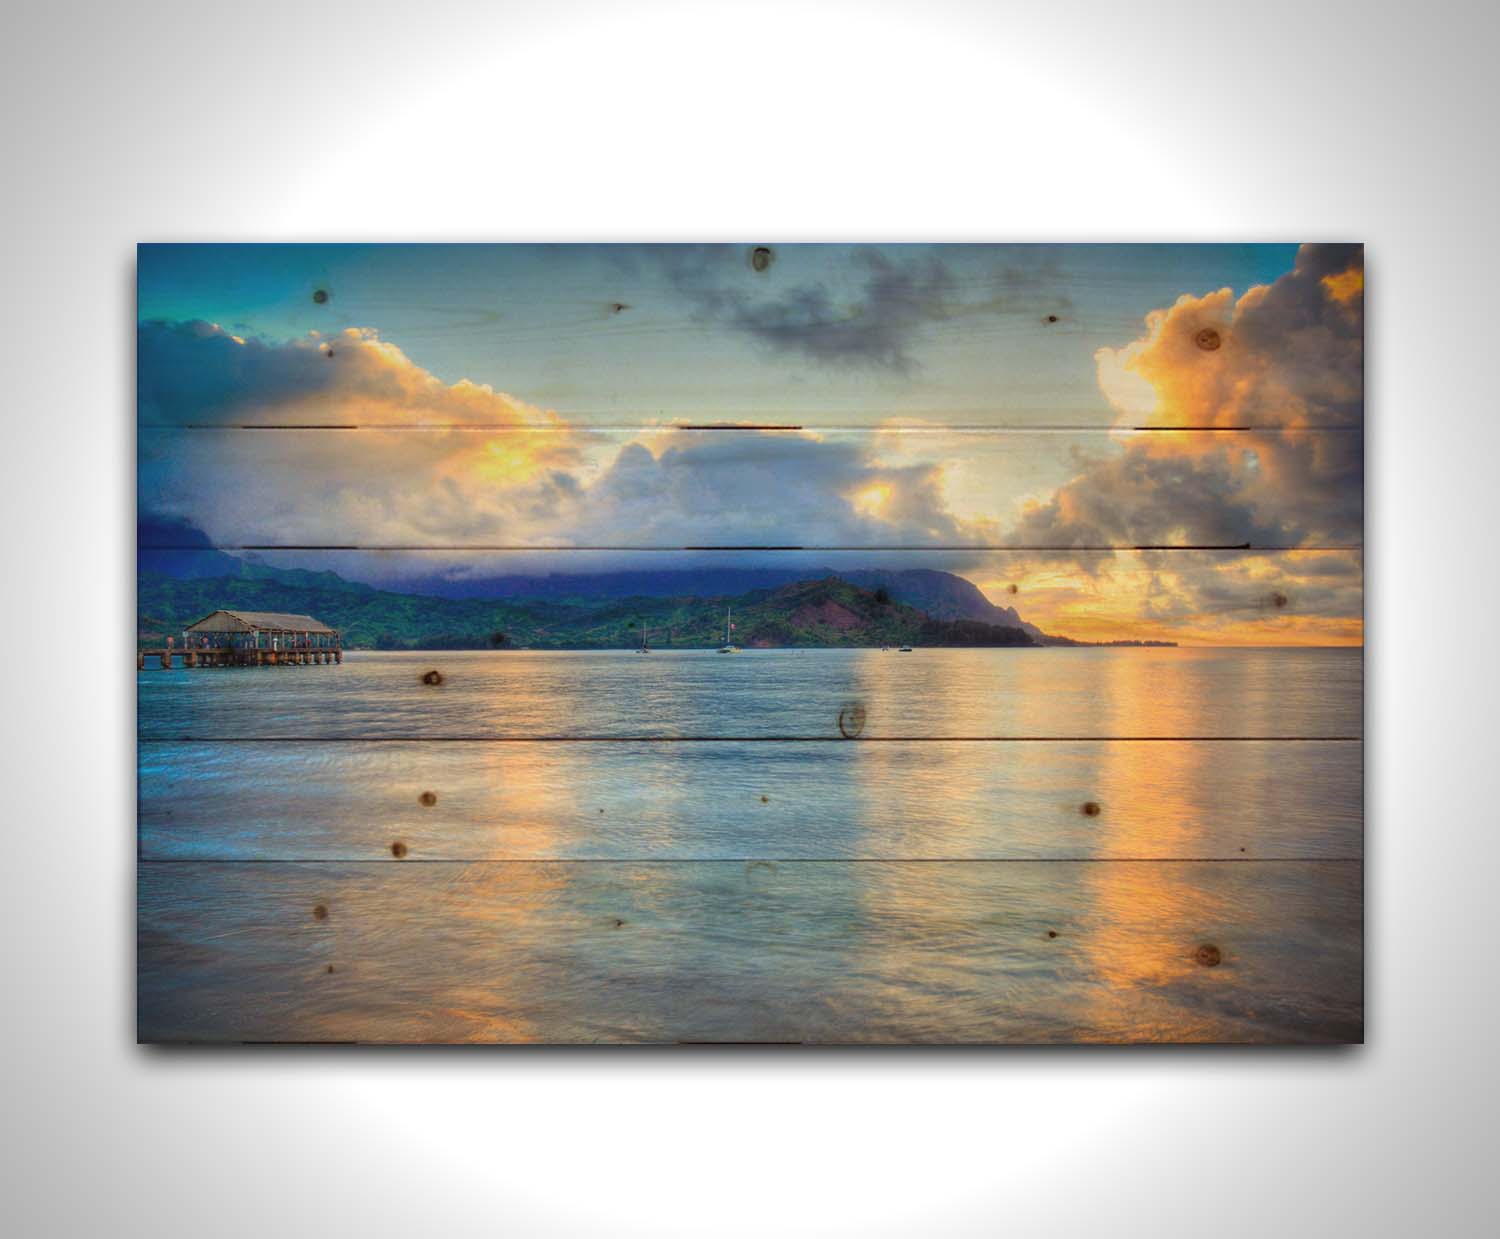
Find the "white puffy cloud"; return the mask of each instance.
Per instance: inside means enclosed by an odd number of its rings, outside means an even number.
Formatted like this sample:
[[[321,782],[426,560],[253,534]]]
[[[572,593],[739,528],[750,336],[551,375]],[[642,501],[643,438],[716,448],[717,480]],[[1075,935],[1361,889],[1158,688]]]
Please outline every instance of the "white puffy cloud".
[[[592,546],[718,544],[884,545],[977,542],[992,532],[983,522],[962,521],[948,509],[941,466],[930,459],[882,460],[879,437],[788,432],[740,433],[665,430],[634,433],[587,430],[490,387],[464,382],[445,384],[369,330],[279,344],[237,338],[207,323],[141,326],[140,500],[143,514],[198,525],[219,545],[504,546]],[[234,427],[276,425],[359,427],[352,430],[246,431]],[[219,429],[151,430],[174,423]]]

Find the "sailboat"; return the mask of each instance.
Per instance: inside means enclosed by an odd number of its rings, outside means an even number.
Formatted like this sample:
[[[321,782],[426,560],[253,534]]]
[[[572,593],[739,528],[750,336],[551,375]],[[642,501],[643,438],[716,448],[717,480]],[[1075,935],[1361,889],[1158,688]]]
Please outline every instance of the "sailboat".
[[[648,639],[648,628],[643,623],[642,628],[642,639],[641,644],[636,652],[641,653],[648,653],[652,652],[649,646]]]
[[[733,644],[731,637],[733,626],[731,619],[732,609],[726,607],[726,623],[724,644],[716,651],[721,654],[731,654],[740,652],[739,647]]]

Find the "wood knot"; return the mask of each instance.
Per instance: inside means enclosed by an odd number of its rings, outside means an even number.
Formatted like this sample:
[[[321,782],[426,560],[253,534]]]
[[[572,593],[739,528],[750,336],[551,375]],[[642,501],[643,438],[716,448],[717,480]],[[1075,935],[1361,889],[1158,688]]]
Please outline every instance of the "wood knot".
[[[750,266],[757,272],[764,272],[771,266],[774,260],[774,254],[770,247],[758,246],[752,249],[750,253]]]
[[[1206,967],[1216,967],[1222,962],[1222,951],[1215,945],[1208,943],[1198,945],[1194,952],[1194,960],[1200,965]]]
[[[419,803],[424,807],[433,807],[437,802],[437,794],[429,790],[421,793],[418,798]]]
[[[400,859],[405,857],[408,852],[407,846],[403,841],[398,840],[391,843],[390,847],[390,851],[393,857]]]
[[[328,910],[326,906],[322,904],[316,904],[312,910],[313,918],[318,921],[326,920],[328,914]]]
[[[767,795],[763,794],[760,797],[760,802],[764,804],[764,803],[768,803],[769,799]]]
[[[840,708],[837,721],[840,733],[846,738],[856,738],[863,732],[866,721],[866,709],[861,703],[856,702],[847,704]]]
[[[441,685],[444,681],[443,675],[437,670],[433,669],[426,672],[422,677],[422,683],[426,685]]]
[[[1215,351],[1221,346],[1222,340],[1220,333],[1215,328],[1206,327],[1201,329],[1195,334],[1194,341],[1199,348],[1206,351]]]
[[[1096,817],[1100,815],[1102,811],[1102,806],[1096,801],[1091,800],[1083,803],[1080,807],[1080,811],[1084,816],[1091,817]]]
[[[1047,314],[1043,320],[1044,324],[1049,325],[1055,324],[1060,320],[1057,314]]]
[[[1058,938],[1058,932],[1054,930],[1047,930],[1046,936],[1049,940]]]
[[[327,303],[330,296],[329,292],[323,288],[313,290],[312,297],[313,303],[321,305]]]

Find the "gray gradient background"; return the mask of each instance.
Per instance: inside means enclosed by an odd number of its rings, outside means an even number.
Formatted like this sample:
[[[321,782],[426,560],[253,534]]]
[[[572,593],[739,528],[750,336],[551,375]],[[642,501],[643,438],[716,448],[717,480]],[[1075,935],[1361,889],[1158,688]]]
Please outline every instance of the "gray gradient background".
[[[7,572],[26,604],[6,611],[4,981],[1,1223],[16,1235],[1211,1235],[1487,1233],[1496,1138],[1495,809],[1483,776],[1495,765],[1495,507],[1496,19],[1490,5],[1035,3],[453,4],[11,5],[0,19],[5,398],[0,406]],[[152,1051],[133,1045],[132,390],[132,244],[141,239],[1359,239],[1369,243],[1369,1045],[1345,1051],[790,1052]]]

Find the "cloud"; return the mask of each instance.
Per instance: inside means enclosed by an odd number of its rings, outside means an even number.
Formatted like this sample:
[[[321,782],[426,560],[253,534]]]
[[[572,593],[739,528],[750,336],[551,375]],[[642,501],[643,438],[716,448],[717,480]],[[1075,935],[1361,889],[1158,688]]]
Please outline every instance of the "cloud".
[[[1306,246],[1291,273],[1235,298],[1227,288],[1201,297],[1182,296],[1173,307],[1149,315],[1145,336],[1119,350],[1101,350],[1097,357],[1102,387],[1132,424],[1153,429],[1125,439],[1123,451],[1080,460],[1077,475],[1025,512],[1014,533],[1018,543],[1051,546],[1197,544],[1358,545],[1363,535],[1363,354],[1362,257],[1359,247]],[[1210,427],[1221,433],[1171,433],[1182,427]],[[1150,389],[1149,404],[1138,384],[1122,391],[1124,375]],[[1252,426],[1270,433],[1242,437],[1233,431]]]
[[[461,380],[450,385],[413,363],[400,349],[369,329],[351,328],[330,337],[314,333],[296,341],[272,342],[236,336],[207,321],[140,323],[137,336],[138,418],[141,425],[236,425],[304,420],[303,424],[400,425],[474,423],[509,426],[561,426],[561,419],[484,385]]]
[[[678,290],[687,296],[702,316],[742,332],[772,352],[831,366],[872,368],[906,375],[918,369],[915,348],[924,330],[959,318],[1033,307],[1047,269],[1042,262],[1029,266],[1021,262],[972,278],[958,279],[939,256],[930,252],[892,257],[888,249],[857,248],[839,273],[790,284],[780,283],[782,272],[774,265],[754,283],[747,283],[735,250],[719,247],[675,247],[659,252]],[[1065,305],[1052,292],[1049,306]]]
[[[1148,315],[1146,336],[1119,350],[1102,350],[1096,357],[1102,372],[1108,363],[1140,376],[1153,388],[1157,400],[1146,421],[1153,426],[1361,426],[1363,419],[1363,271],[1361,246],[1302,246],[1293,270],[1270,284],[1252,288],[1237,299],[1228,288],[1202,296],[1181,296],[1174,306]]]
[[[1064,548],[1161,545],[1359,547],[1363,539],[1363,265],[1358,246],[1303,246],[1291,273],[1235,298],[1229,289],[1179,299],[1172,307],[1149,314],[1141,339],[1096,355],[1101,387],[1115,403],[1123,424],[1148,429],[1127,435],[1118,449],[1078,457],[1076,474],[1047,497],[1029,505],[1009,536],[1018,544]],[[1191,627],[1200,638],[1233,629],[1276,633],[1301,624],[1305,634],[1331,640],[1358,639],[1362,604],[1362,556],[1355,550],[1341,555],[1272,554],[1227,556],[1148,552],[1143,558],[1153,575],[1140,618],[1173,627]],[[1037,572],[1063,565],[1086,575],[1109,571],[1110,559],[1063,552],[1036,558]],[[1235,433],[1240,427],[1260,428],[1254,437]]]
[[[222,545],[261,543],[443,544],[521,523],[567,488],[556,480],[586,463],[590,440],[553,415],[481,384],[442,382],[370,330],[352,329],[335,336],[276,342],[237,337],[207,322],[141,324],[138,333],[139,402],[138,485],[142,509],[169,519],[190,521]],[[229,428],[260,425],[361,427],[355,431],[248,433]],[[151,425],[195,425],[209,429],[151,432]],[[457,424],[487,426],[491,431],[455,430]]]
[[[715,434],[670,431],[652,439],[653,451],[636,441],[624,447],[606,473],[579,496],[574,528],[589,542],[714,545],[861,545],[930,544],[981,541],[986,531],[955,516],[948,507],[939,466],[928,461],[891,465],[873,456],[870,439],[824,439],[805,433]]]
[[[208,323],[151,324],[141,326],[141,421],[138,476],[142,510],[169,522],[192,522],[220,545],[499,546],[864,545],[978,542],[994,532],[982,522],[959,520],[946,504],[942,465],[929,459],[881,459],[879,436],[823,438],[813,433],[730,434],[663,430],[628,434],[579,428],[503,392],[467,382],[445,384],[368,329],[283,343],[238,338]],[[355,431],[247,432],[236,427],[260,425],[359,426]],[[210,429],[150,431],[152,424],[195,424]]]

